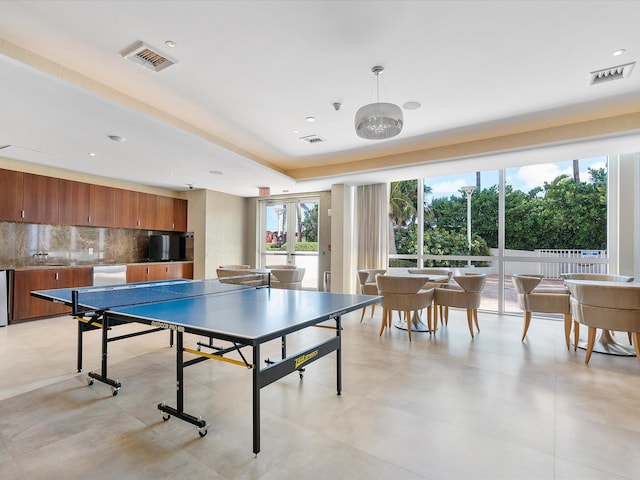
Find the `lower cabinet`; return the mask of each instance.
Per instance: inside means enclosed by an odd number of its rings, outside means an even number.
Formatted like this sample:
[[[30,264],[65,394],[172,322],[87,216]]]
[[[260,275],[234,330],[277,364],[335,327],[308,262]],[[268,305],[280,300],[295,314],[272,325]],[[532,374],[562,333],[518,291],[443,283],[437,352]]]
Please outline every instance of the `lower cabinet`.
[[[39,269],[34,270],[14,271],[14,277],[12,315],[11,323],[15,323],[36,318],[71,313],[69,308],[55,303],[32,297],[30,292],[36,290],[43,290],[76,287],[91,286],[93,281],[92,267],[79,267],[81,268]]]
[[[15,270],[13,280],[12,318],[9,323],[17,323],[28,320],[67,314],[71,312],[70,308],[31,296],[30,291],[90,286],[93,284],[93,267],[65,267],[63,268],[47,268],[28,270]],[[193,262],[168,262],[164,263],[133,264],[127,266],[127,283],[183,278],[188,279],[193,279]]]
[[[166,263],[155,263],[127,265],[127,283],[172,279],[177,279],[182,278],[189,279],[193,278],[193,262],[168,262]]]

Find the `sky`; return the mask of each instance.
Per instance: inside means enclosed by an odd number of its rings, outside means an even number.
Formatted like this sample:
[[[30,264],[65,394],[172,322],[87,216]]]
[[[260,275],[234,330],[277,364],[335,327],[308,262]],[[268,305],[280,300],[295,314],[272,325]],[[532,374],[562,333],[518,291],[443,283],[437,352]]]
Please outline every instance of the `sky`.
[[[514,189],[526,192],[538,186],[542,187],[545,181],[550,182],[559,175],[566,174],[573,176],[573,166],[572,161],[514,167],[506,169],[506,183],[512,185]],[[431,187],[433,194],[426,200],[430,201],[433,198],[449,197],[453,195],[458,195],[462,186],[476,184],[476,172],[468,172],[470,173],[430,178],[425,179],[425,184]],[[580,160],[580,177],[582,181],[589,181],[588,168],[606,168],[607,157],[596,157]],[[482,189],[498,184],[498,170],[481,172],[481,185]]]

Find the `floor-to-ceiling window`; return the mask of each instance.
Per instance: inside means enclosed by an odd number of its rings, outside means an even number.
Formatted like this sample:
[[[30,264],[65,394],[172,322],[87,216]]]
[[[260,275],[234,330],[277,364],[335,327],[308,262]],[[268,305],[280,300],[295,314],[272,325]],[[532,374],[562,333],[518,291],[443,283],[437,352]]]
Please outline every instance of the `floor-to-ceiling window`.
[[[481,308],[499,312],[519,312],[510,276],[514,273],[541,273],[548,283],[561,283],[560,273],[579,271],[607,272],[607,157],[599,157],[543,164],[534,164],[496,170],[470,171],[444,176],[431,176],[421,179],[391,183],[390,225],[394,240],[389,255],[389,267],[428,266],[444,266],[454,268],[457,274],[473,271],[486,273],[488,277]]]

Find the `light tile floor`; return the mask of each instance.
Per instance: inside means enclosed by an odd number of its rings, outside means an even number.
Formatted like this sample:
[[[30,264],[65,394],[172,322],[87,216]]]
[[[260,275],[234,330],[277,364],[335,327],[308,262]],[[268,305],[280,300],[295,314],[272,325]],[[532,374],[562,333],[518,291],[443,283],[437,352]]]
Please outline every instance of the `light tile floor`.
[[[221,362],[205,362],[186,369],[186,410],[211,424],[207,437],[198,437],[195,427],[174,418],[164,423],[155,405],[163,400],[175,407],[174,355],[165,332],[110,343],[110,374],[123,382],[123,388],[115,398],[104,384],[86,385],[86,373],[75,373],[76,325],[69,316],[0,328],[0,479],[245,479],[278,480],[337,479],[640,479],[640,363],[634,358],[594,354],[588,367],[584,365],[584,351],[566,351],[561,322],[541,319],[533,320],[526,343],[520,343],[522,318],[480,313],[481,332],[471,341],[464,312],[452,310],[449,325],[436,334],[414,333],[411,345],[405,332],[394,328],[379,337],[380,309],[360,323],[360,312],[345,316],[343,338],[343,395],[335,395],[335,355],[331,355],[309,365],[302,381],[294,373],[262,390],[262,451],[256,458],[251,451],[251,371]],[[85,371],[99,368],[99,331],[86,334]],[[289,339],[290,350],[330,334],[325,329],[310,329]],[[267,350],[277,358],[280,343],[275,341]],[[125,325],[117,332],[139,328]]]

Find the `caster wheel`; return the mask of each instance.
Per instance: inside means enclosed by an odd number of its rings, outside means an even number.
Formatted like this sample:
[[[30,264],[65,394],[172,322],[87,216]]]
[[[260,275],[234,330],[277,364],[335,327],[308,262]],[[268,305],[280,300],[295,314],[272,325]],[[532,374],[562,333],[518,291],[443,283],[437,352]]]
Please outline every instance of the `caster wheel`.
[[[169,414],[165,412],[164,413],[163,411],[162,416],[163,421],[167,421],[171,418],[170,414]]]
[[[118,392],[119,392],[120,388],[112,387],[112,396],[117,396]]]
[[[87,380],[87,384],[88,386],[92,386],[94,383],[94,379],[93,379],[89,377]]]
[[[208,431],[207,427],[206,426],[204,427],[199,427],[197,430],[200,437],[203,437],[207,435]]]

